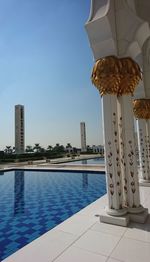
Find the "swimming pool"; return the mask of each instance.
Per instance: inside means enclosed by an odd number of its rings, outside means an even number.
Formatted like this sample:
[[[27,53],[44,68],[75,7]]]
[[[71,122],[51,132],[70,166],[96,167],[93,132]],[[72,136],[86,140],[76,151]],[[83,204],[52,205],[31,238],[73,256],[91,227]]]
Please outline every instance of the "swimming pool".
[[[79,165],[83,164],[84,165],[88,164],[91,165],[89,164],[96,165],[104,164],[104,158],[92,158],[94,159],[90,159],[78,160],[69,162],[66,164],[74,165],[78,165],[79,163]]]
[[[0,190],[1,194],[0,201],[0,261],[7,257],[19,249],[65,220],[72,215],[88,205],[106,193],[105,177],[103,174],[71,172],[59,172],[37,171],[26,171],[16,170],[18,171],[0,172]]]

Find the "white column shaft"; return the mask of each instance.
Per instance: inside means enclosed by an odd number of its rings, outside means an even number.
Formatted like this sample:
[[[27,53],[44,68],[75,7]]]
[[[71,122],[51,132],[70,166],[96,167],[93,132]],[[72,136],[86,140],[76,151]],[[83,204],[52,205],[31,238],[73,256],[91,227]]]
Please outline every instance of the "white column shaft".
[[[136,211],[140,206],[139,186],[138,183],[138,172],[136,156],[135,152],[134,129],[134,125],[133,110],[131,97],[125,95],[117,99],[118,100],[120,105],[120,109],[122,116],[122,125],[123,135],[122,133],[123,138],[124,158],[124,162],[125,178],[126,184],[127,204],[128,206],[131,211],[136,212]]]
[[[149,161],[149,168],[150,166],[150,120],[145,121],[147,122],[147,141],[148,147]]]
[[[139,154],[140,168],[140,177],[142,180],[146,180],[146,181],[150,180],[150,175],[149,158],[149,148],[148,142],[147,123],[145,119],[138,119],[137,121],[138,139]]]
[[[125,147],[124,138],[123,127],[122,118],[122,114],[121,109],[122,109],[120,105],[120,101],[118,99],[118,118],[119,134],[119,139],[120,149],[119,147],[120,151],[120,162],[122,175],[122,179],[123,195],[123,205],[126,206],[127,206],[128,202],[127,197],[127,186],[126,171],[125,150],[124,145]]]
[[[102,98],[103,112],[103,128],[104,132],[105,148],[105,160],[107,184],[108,202],[108,206],[109,210],[116,210],[121,211],[123,206],[123,200],[122,183],[122,179],[120,163],[119,146],[119,139],[118,124],[117,103],[117,97],[114,95],[106,95]]]

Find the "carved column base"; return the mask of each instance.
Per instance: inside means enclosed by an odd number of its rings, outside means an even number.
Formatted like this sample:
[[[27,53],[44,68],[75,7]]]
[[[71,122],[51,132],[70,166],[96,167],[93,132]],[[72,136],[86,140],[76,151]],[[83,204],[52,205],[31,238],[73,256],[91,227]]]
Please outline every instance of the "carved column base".
[[[146,220],[148,216],[148,210],[147,208],[143,208],[143,212],[141,212],[138,214],[131,214],[129,213],[120,217],[118,216],[112,216],[106,213],[108,212],[105,209],[100,215],[100,222],[121,226],[127,227],[131,221],[132,222],[141,223],[141,224],[145,223]]]
[[[148,209],[147,208],[143,208],[143,212],[142,212],[138,214],[129,214],[129,218],[131,222],[141,223],[141,224],[145,223],[146,219],[147,219],[149,214],[148,213]]]
[[[111,224],[121,226],[127,227],[129,223],[130,222],[129,217],[130,216],[126,215],[120,217],[112,216],[106,213],[108,212],[104,211],[100,216],[100,222],[107,223],[107,224]]]
[[[106,213],[111,216],[116,216],[117,217],[122,216],[126,214],[127,214],[127,208],[117,209],[119,210],[114,209],[106,208]]]
[[[145,208],[141,205],[141,206],[134,208],[136,207],[132,208],[130,206],[128,209],[128,213],[134,214],[138,214],[143,212]]]

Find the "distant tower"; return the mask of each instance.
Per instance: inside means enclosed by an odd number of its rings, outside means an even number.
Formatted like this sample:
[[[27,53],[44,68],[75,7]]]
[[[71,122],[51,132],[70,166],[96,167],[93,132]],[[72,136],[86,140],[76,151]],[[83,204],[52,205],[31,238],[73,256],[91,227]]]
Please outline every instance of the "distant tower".
[[[81,122],[80,125],[81,140],[81,152],[86,152],[87,151],[86,146],[86,133],[85,122]]]
[[[24,106],[22,105],[15,105],[15,151],[17,154],[21,154],[24,153],[24,146],[25,142],[24,139],[25,141],[24,132]]]

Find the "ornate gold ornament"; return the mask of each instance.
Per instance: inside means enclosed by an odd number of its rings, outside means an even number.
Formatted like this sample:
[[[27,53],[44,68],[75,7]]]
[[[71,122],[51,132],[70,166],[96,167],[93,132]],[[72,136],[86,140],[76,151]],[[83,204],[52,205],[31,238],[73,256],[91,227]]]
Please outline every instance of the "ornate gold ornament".
[[[108,94],[110,94],[120,96],[127,94],[129,94],[133,95],[133,93],[142,76],[140,68],[137,63],[130,58],[131,57],[124,58],[120,58],[120,59],[114,56],[107,56],[109,57],[102,58],[98,60],[97,61],[94,66],[93,69],[91,77],[92,82],[98,89],[101,95],[102,96]]]
[[[137,119],[150,119],[150,99],[137,99],[133,101],[133,110],[134,114]]]

